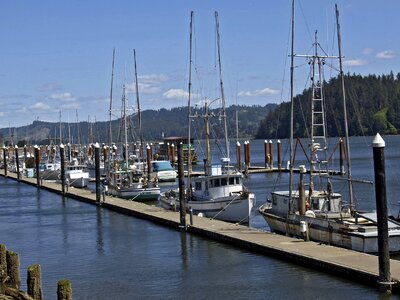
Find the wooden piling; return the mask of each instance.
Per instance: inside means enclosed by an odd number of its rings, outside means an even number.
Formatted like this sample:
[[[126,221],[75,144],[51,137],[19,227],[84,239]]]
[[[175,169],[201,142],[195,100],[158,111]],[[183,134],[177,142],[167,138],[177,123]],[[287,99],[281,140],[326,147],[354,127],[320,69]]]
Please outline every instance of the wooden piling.
[[[238,140],[236,145],[237,147],[237,168],[239,172],[241,169],[241,145],[239,141]]]
[[[99,206],[101,202],[101,196],[100,177],[100,146],[96,141],[95,147],[95,151],[94,149],[95,155],[95,168],[96,194],[96,202]]]
[[[180,229],[186,231],[186,214],[185,195],[184,176],[184,172],[183,151],[183,147],[182,143],[177,144],[178,156],[178,182],[179,190],[180,212]]]
[[[34,148],[35,164],[36,174],[37,188],[40,188],[40,172],[39,168],[40,162],[40,150],[37,144],[36,146],[35,144]]]
[[[264,142],[264,166],[267,167],[269,163],[268,154],[269,156],[268,149],[268,142],[266,139]]]
[[[339,141],[340,145],[340,171],[343,176],[345,173],[344,163],[345,157],[345,151],[344,142],[342,138],[341,137]]]
[[[247,165],[249,169],[250,166],[250,159],[251,161],[250,154],[250,141],[247,141],[247,145],[246,143],[247,149]]]
[[[20,269],[19,271],[20,265],[19,257],[18,253],[6,250],[7,272],[7,274],[9,278],[6,284],[6,286],[19,290],[20,288],[20,284],[21,280],[20,277]]]
[[[27,276],[27,291],[28,295],[32,297],[35,300],[42,300],[43,298],[42,294],[41,279],[41,268],[39,264],[36,264],[28,267]]]
[[[148,169],[147,176],[147,177],[150,182],[151,176],[151,171],[152,173],[151,166],[151,149],[150,145],[148,145],[146,146],[147,154],[147,171]]]
[[[387,201],[386,188],[385,163],[385,158],[384,154],[385,142],[378,133],[372,142],[373,150],[375,187],[376,203],[378,234],[378,250],[379,272],[379,289],[383,292],[391,292],[390,260],[389,246],[388,223]]]
[[[4,293],[4,283],[7,277],[7,265],[6,252],[7,250],[5,245],[1,244],[0,245],[0,294],[3,293]]]
[[[272,140],[269,140],[269,150],[270,164],[270,168],[273,169],[273,144]]]
[[[61,168],[61,178],[62,194],[65,195],[65,152],[64,145],[62,144],[60,144],[60,150]]]
[[[72,290],[71,283],[69,279],[62,279],[64,280],[59,280],[57,284],[57,299],[60,300],[72,300]]]
[[[172,160],[171,158],[172,162],[172,166],[175,167],[175,147],[173,143],[171,146]]]
[[[248,157],[247,152],[248,150],[247,145],[247,141],[244,141],[244,155],[245,171],[246,175],[248,171]]]
[[[277,158],[278,168],[280,172],[282,167],[281,154],[281,142],[279,139],[277,142]]]
[[[18,147],[19,146],[15,145],[15,160],[16,164],[17,178],[18,183],[20,180],[20,175],[19,160],[19,154]]]
[[[169,141],[167,144],[167,160],[170,161],[171,161],[171,149]]]
[[[5,177],[7,177],[8,166],[7,165],[7,149],[4,145],[3,148],[3,155],[4,171]]]
[[[24,162],[26,162],[27,158],[27,147],[28,146],[24,145]]]

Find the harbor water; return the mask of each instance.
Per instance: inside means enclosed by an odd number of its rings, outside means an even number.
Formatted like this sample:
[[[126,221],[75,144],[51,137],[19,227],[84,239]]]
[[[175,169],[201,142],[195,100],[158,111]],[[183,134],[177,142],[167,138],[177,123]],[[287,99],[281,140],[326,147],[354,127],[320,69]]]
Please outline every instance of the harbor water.
[[[349,299],[380,299],[381,296],[375,288],[286,262],[282,259],[272,258],[236,248],[191,234],[186,234],[143,220],[121,214],[47,192],[0,176],[0,243],[5,244],[9,249],[19,253],[21,262],[22,289],[26,290],[26,270],[28,266],[37,263],[41,264],[44,299],[52,299],[56,297],[57,280],[65,278],[71,279],[74,299],[213,299],[217,298],[234,299]],[[397,199],[390,198],[399,193],[398,185],[400,158],[400,137],[388,137],[386,156],[388,187],[388,198],[392,215],[398,213]],[[251,174],[245,181],[248,188],[256,193],[257,207],[265,202],[270,192],[275,189],[286,189],[288,173],[275,174]],[[354,138],[352,142],[353,177],[365,180],[373,180],[371,139]],[[375,202],[373,184],[358,183],[354,185],[358,205],[364,210],[374,209]],[[253,164],[263,164],[263,141],[252,141],[251,156]],[[269,228],[254,208],[250,225],[265,230]],[[336,180],[334,186],[341,192],[345,192],[346,180]],[[163,189],[170,188],[163,184]]]

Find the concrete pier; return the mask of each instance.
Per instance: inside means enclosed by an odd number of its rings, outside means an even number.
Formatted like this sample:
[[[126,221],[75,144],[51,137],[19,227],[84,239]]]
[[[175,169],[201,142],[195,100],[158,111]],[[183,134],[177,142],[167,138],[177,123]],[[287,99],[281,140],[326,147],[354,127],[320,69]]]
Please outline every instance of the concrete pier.
[[[194,215],[192,224],[187,225],[187,232],[200,235],[217,241],[226,243],[280,259],[292,262],[321,271],[345,277],[349,280],[360,282],[378,288],[379,270],[378,256],[367,254],[345,249],[302,240],[266,232],[245,226],[199,217]],[[168,211],[158,207],[132,201],[107,196],[101,206],[127,215],[131,215],[180,230],[180,216],[179,212]],[[96,194],[88,190],[70,188],[64,196],[96,205]],[[391,259],[390,266],[393,285],[392,293],[400,294],[400,261]],[[58,183],[44,182],[41,188],[62,195],[61,187]],[[36,186],[36,178],[22,178],[20,182]],[[16,180],[16,174],[8,173],[8,178]],[[4,170],[0,170],[0,175],[4,177]]]

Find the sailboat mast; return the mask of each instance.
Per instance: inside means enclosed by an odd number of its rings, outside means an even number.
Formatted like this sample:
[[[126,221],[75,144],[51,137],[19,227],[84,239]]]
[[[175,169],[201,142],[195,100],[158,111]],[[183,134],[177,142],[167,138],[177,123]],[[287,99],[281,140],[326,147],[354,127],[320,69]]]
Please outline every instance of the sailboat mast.
[[[109,142],[109,146],[111,147],[112,141],[112,104],[113,86],[114,71],[115,53],[115,47],[113,50],[112,69],[111,79],[110,94],[109,119],[109,134],[108,138]]]
[[[194,13],[195,12],[191,11],[190,20],[190,29],[189,50],[189,69],[188,90],[188,134],[187,157],[188,173],[188,177],[187,181],[189,186],[190,186],[191,176],[191,165],[192,161],[191,154],[191,92],[192,84],[191,80],[192,72],[192,41],[193,23]],[[190,194],[190,190],[189,188],[189,192]]]
[[[128,136],[127,129],[127,125],[126,106],[127,97],[126,92],[126,87],[124,83],[123,90],[123,113],[124,131],[124,146],[125,158],[126,168],[128,168],[128,145],[127,134]]]
[[[221,97],[222,103],[222,114],[221,114],[224,120],[225,143],[226,149],[226,155],[229,162],[229,156],[230,158],[229,151],[229,143],[227,129],[226,107],[225,102],[224,87],[223,89],[222,70],[221,62],[220,49],[220,35],[219,28],[218,13],[216,10],[215,13],[216,28],[217,34],[217,41],[218,61],[219,68]]]
[[[291,103],[290,120],[290,163],[289,186],[289,213],[291,212],[292,202],[292,192],[293,186],[292,188],[293,180],[293,155],[294,157],[293,149],[294,151],[293,139],[294,131],[293,133],[294,119],[293,121],[294,115],[294,27],[295,5],[295,0],[292,0],[292,12],[291,29],[292,33],[291,38],[291,56],[290,79],[290,99]]]
[[[59,126],[60,140],[60,144],[62,144],[62,128],[61,113],[61,109],[59,112]]]
[[[353,193],[352,178],[351,171],[350,152],[350,148],[348,128],[346,97],[344,81],[344,76],[342,62],[341,40],[341,36],[339,18],[339,12],[337,4],[335,4],[336,18],[337,27],[338,43],[339,58],[340,72],[341,81],[343,98],[344,120],[345,133],[346,145],[346,155],[348,178],[349,198],[349,202],[351,211],[353,211]]]
[[[134,55],[135,81],[136,96],[138,113],[138,121],[140,145],[140,149],[139,153],[142,154],[143,152],[143,141],[142,126],[141,113],[140,104],[139,93],[138,80],[137,71],[136,56],[136,52],[134,48]]]

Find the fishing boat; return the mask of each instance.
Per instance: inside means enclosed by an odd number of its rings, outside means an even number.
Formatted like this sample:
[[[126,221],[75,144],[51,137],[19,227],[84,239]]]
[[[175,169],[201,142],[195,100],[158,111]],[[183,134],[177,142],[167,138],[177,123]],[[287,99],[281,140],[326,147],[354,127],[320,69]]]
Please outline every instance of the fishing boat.
[[[159,160],[155,161],[151,161],[153,177],[158,178],[156,179],[160,182],[173,182],[176,180],[177,174],[176,170],[174,169],[169,161],[161,160]]]
[[[225,100],[223,90],[221,63],[219,54],[218,56],[220,75],[220,80],[221,98],[215,100],[220,100],[221,104],[220,114],[217,116],[210,114],[208,109],[211,102],[205,101],[204,114],[201,116],[195,116],[204,118],[206,147],[207,157],[205,160],[205,174],[198,177],[191,177],[191,164],[188,165],[188,176],[189,188],[186,196],[186,208],[195,214],[214,219],[232,222],[249,223],[251,211],[255,203],[255,197],[254,193],[248,191],[243,184],[243,174],[230,166],[229,147],[229,142],[227,132],[227,128],[225,106]],[[209,121],[210,117],[218,117],[218,119],[223,120],[223,127],[225,142],[225,149],[224,157],[220,159],[221,163],[217,164],[212,164],[211,155]],[[179,195],[175,189],[161,194],[160,198],[161,206],[170,209],[175,209],[179,206]],[[190,148],[190,121],[192,117],[190,113],[190,90],[191,84],[189,79],[189,134],[188,145]],[[215,12],[216,25],[217,29],[218,53],[220,53],[219,48],[219,37],[218,14]],[[192,25],[193,12],[191,13],[191,29]],[[188,161],[191,162],[190,151]]]
[[[291,126],[290,149],[291,147],[289,191],[273,191],[270,200],[257,209],[264,218],[273,232],[308,239],[315,241],[367,253],[378,253],[378,243],[377,217],[375,212],[363,213],[356,211],[353,202],[352,180],[351,176],[349,143],[347,125],[347,119],[340,39],[339,13],[336,5],[336,11],[339,52],[339,57],[331,57],[318,54],[321,46],[318,42],[316,32],[312,55],[293,55],[293,34],[292,34],[291,93],[291,120],[293,120],[293,58],[296,56],[307,57],[310,66],[311,90],[311,134],[309,143],[310,153],[309,180],[308,189],[304,181],[304,177],[307,171],[305,165],[300,166],[300,177],[297,190],[292,187],[293,175],[293,126]],[[330,176],[328,170],[326,126],[324,93],[323,88],[322,68],[327,58],[335,58],[339,59],[343,95],[346,144],[347,175],[349,200],[347,205],[341,194],[334,192]],[[400,224],[392,220],[388,220],[390,252],[400,252]],[[292,19],[292,32],[294,24],[294,2],[293,0]],[[317,190],[316,185],[318,183],[322,185]]]
[[[68,179],[68,184],[73,187],[80,188],[88,187],[87,186],[90,180],[89,172],[86,170],[86,166],[84,165],[79,164],[78,160],[77,159],[73,159],[71,163],[67,165],[65,171],[67,181]]]
[[[127,112],[126,114],[127,101],[126,88],[124,84],[123,88],[122,103],[123,108],[122,111],[123,115],[124,141],[123,149],[124,157],[124,161],[119,163],[114,163],[112,167],[111,166],[107,178],[107,185],[108,194],[124,199],[138,201],[156,201],[160,195],[160,189],[158,185],[158,182],[149,176],[147,178],[143,177],[143,172],[134,165],[131,167],[129,160],[127,125]],[[136,52],[134,52],[136,87],[137,98],[138,96],[138,88],[136,66]],[[140,129],[141,145],[143,145],[142,140],[141,127]],[[139,111],[139,119],[140,117],[140,108]],[[139,98],[138,100],[138,106],[139,104]]]

